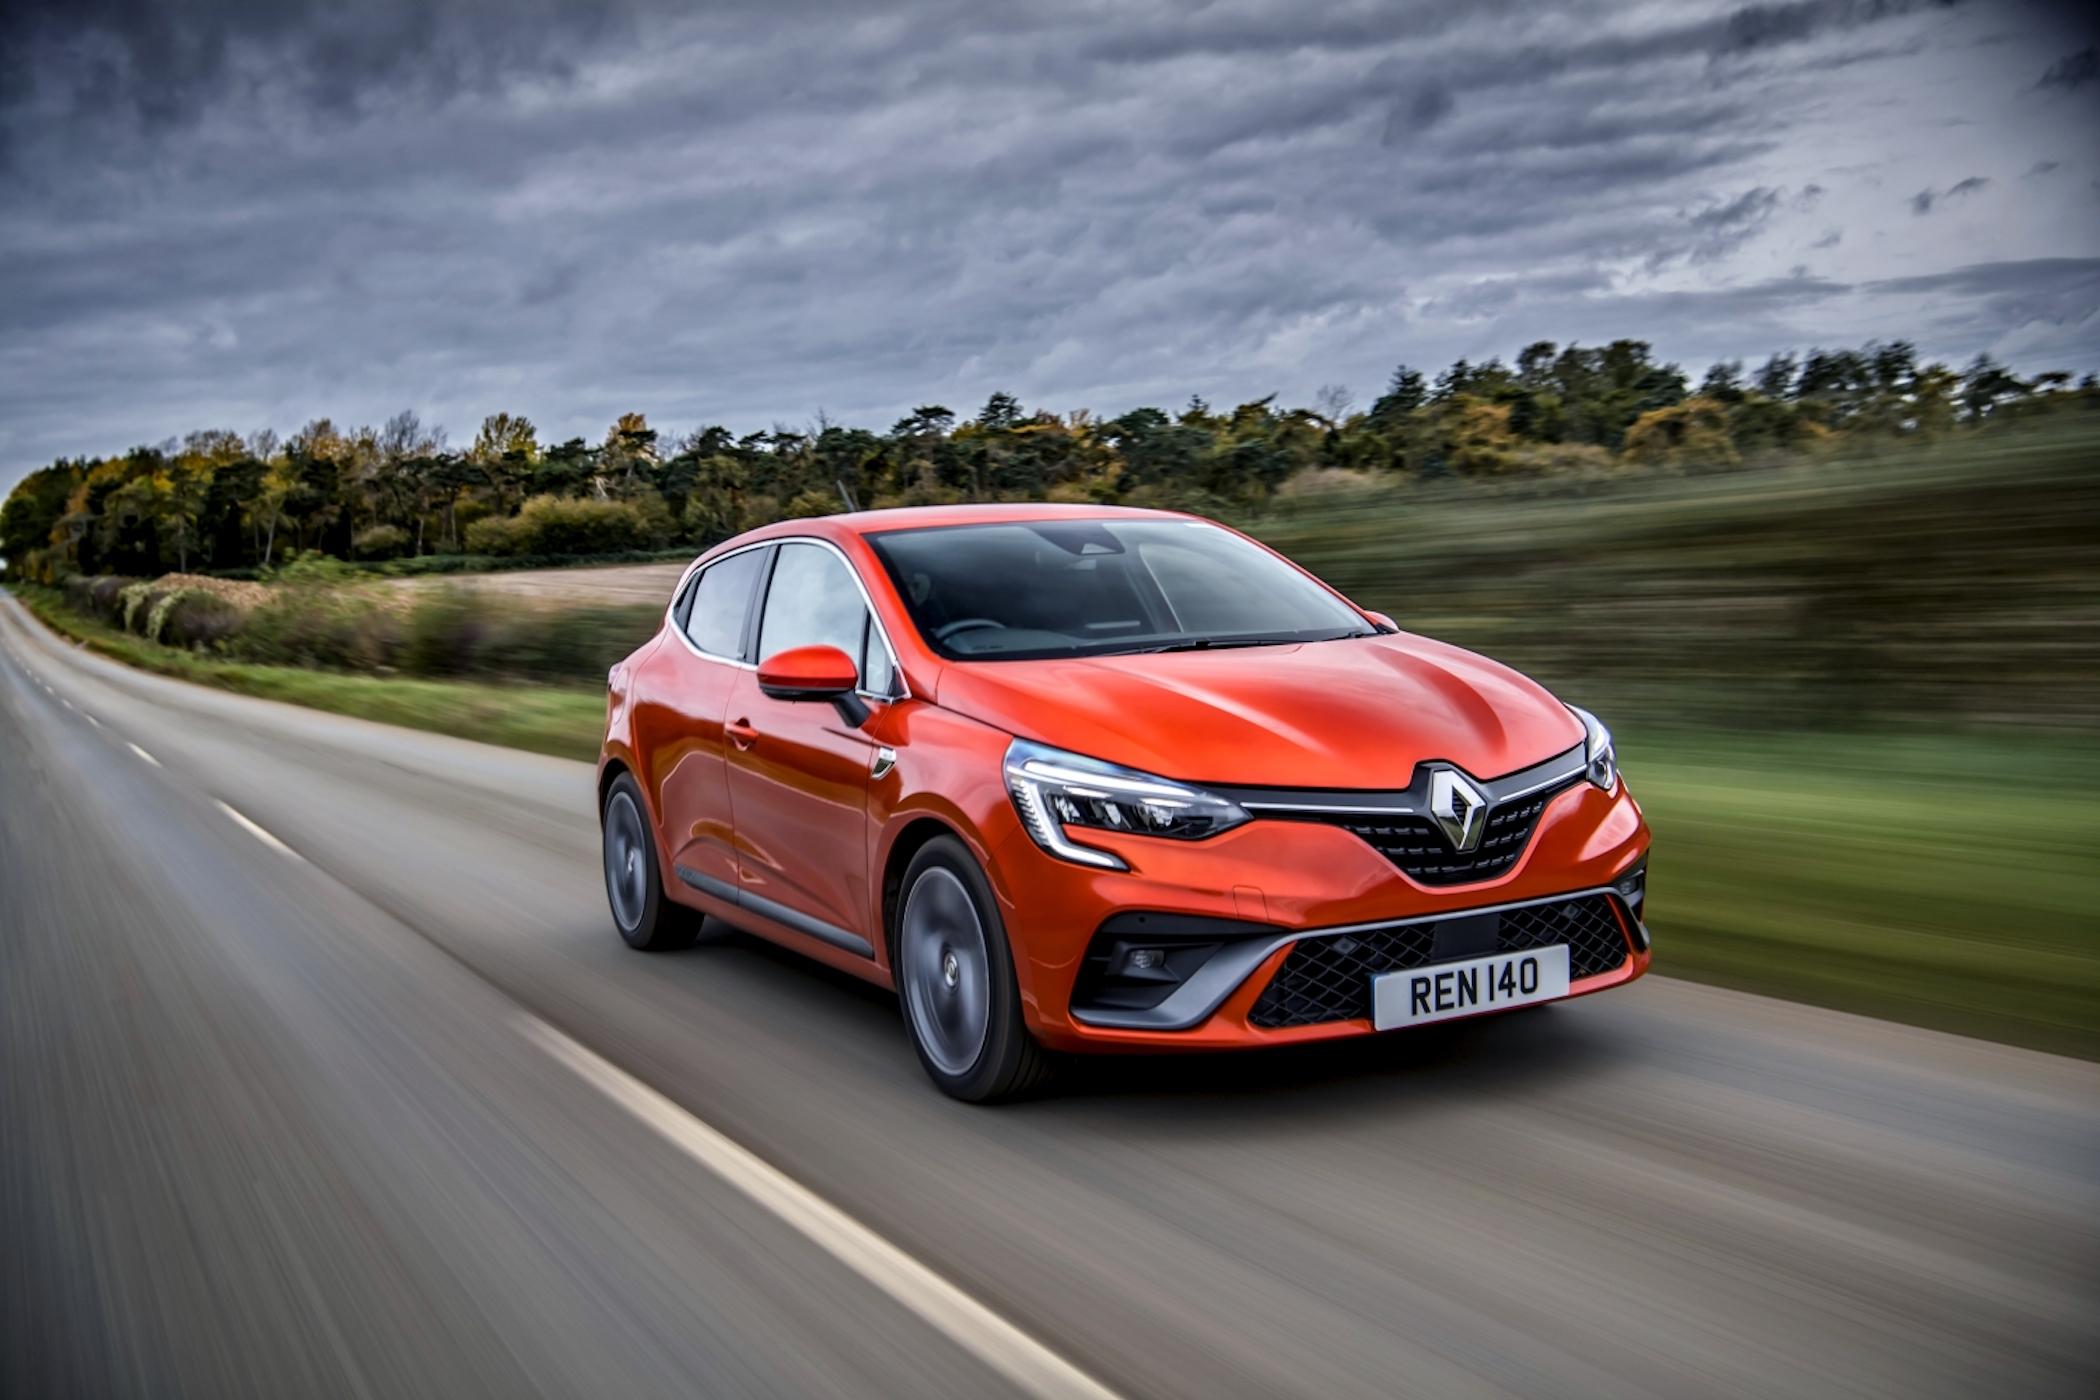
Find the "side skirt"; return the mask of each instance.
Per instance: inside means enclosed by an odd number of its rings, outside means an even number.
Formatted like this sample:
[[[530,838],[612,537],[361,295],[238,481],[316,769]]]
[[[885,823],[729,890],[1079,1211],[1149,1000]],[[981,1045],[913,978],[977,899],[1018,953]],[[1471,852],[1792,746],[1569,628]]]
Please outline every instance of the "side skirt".
[[[797,932],[863,958],[873,959],[874,949],[866,939],[852,932],[683,866],[674,868],[681,881],[709,896],[751,912]]]

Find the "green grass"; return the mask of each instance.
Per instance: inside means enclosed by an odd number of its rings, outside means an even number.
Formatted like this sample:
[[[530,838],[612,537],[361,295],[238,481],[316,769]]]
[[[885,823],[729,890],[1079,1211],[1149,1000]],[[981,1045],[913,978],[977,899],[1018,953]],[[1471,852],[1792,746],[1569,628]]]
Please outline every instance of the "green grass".
[[[1655,829],[1649,915],[1656,934],[1658,972],[2094,1059],[2100,1052],[2100,743],[1952,734],[1932,739],[1874,736],[1758,736],[1722,742],[1671,736],[1622,743],[1628,779]]]
[[[17,585],[14,593],[46,624],[112,658],[149,671],[244,694],[401,726],[454,735],[566,758],[594,759],[606,709],[603,688],[498,684],[372,676],[294,667],[232,662],[160,645],[82,617],[51,590]]]

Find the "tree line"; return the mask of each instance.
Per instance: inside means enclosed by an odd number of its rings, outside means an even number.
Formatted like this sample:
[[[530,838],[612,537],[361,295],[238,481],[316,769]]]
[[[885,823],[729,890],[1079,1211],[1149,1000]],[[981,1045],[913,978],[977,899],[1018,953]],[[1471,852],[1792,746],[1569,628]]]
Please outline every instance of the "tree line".
[[[927,403],[880,432],[826,422],[741,434],[710,425],[665,442],[640,413],[622,415],[596,444],[580,437],[546,445],[525,416],[491,414],[464,450],[409,411],[374,429],[315,420],[287,438],[210,429],[110,458],[62,459],[25,477],[0,508],[0,550],[13,576],[52,581],[68,575],[267,570],[300,553],[373,561],[439,555],[580,555],[706,544],[771,520],[862,508],[1013,498],[1170,505],[1224,513],[1255,512],[1299,483],[1563,473],[1631,466],[1719,471],[1866,439],[1925,440],[2020,416],[2100,406],[2096,377],[2056,371],[2023,378],[1984,354],[1961,370],[1921,360],[1907,341],[1771,356],[1751,372],[1739,360],[1712,365],[1697,384],[1640,340],[1593,347],[1534,342],[1509,361],[1457,362],[1432,379],[1404,363],[1368,406],[1330,386],[1309,407],[1280,407],[1273,395],[1221,411],[1194,397],[1177,413],[1144,406],[1112,418],[1027,409],[1010,394],[994,393],[973,418]]]

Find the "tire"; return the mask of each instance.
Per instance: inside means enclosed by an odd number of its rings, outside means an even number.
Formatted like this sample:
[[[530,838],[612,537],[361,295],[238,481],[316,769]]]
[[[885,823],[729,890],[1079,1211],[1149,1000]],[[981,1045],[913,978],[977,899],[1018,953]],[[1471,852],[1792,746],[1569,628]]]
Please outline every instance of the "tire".
[[[940,835],[918,850],[905,873],[897,906],[894,968],[907,1031],[926,1073],[945,1094],[965,1102],[986,1103],[1020,1097],[1048,1079],[1053,1060],[1028,1031],[1022,1016],[1011,950],[986,877],[959,839]]]
[[[703,915],[666,897],[656,848],[640,789],[630,774],[621,773],[608,790],[601,816],[602,855],[609,904],[614,926],[628,946],[646,952],[670,951],[690,947],[698,936]]]

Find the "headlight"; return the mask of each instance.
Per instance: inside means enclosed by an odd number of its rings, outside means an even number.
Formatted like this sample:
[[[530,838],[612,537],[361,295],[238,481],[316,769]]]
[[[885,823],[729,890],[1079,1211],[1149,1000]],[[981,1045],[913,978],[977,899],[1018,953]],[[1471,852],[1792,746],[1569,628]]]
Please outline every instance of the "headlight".
[[[1027,831],[1040,847],[1062,859],[1107,869],[1124,870],[1128,865],[1113,853],[1073,842],[1068,832],[1087,828],[1185,840],[1207,837],[1249,820],[1248,812],[1228,800],[1146,773],[1016,738],[1007,751],[1003,767],[1007,785]]]
[[[1611,791],[1616,781],[1616,761],[1614,741],[1610,732],[1594,715],[1578,707],[1568,706],[1585,727],[1585,749],[1586,775],[1591,782],[1602,790]]]

